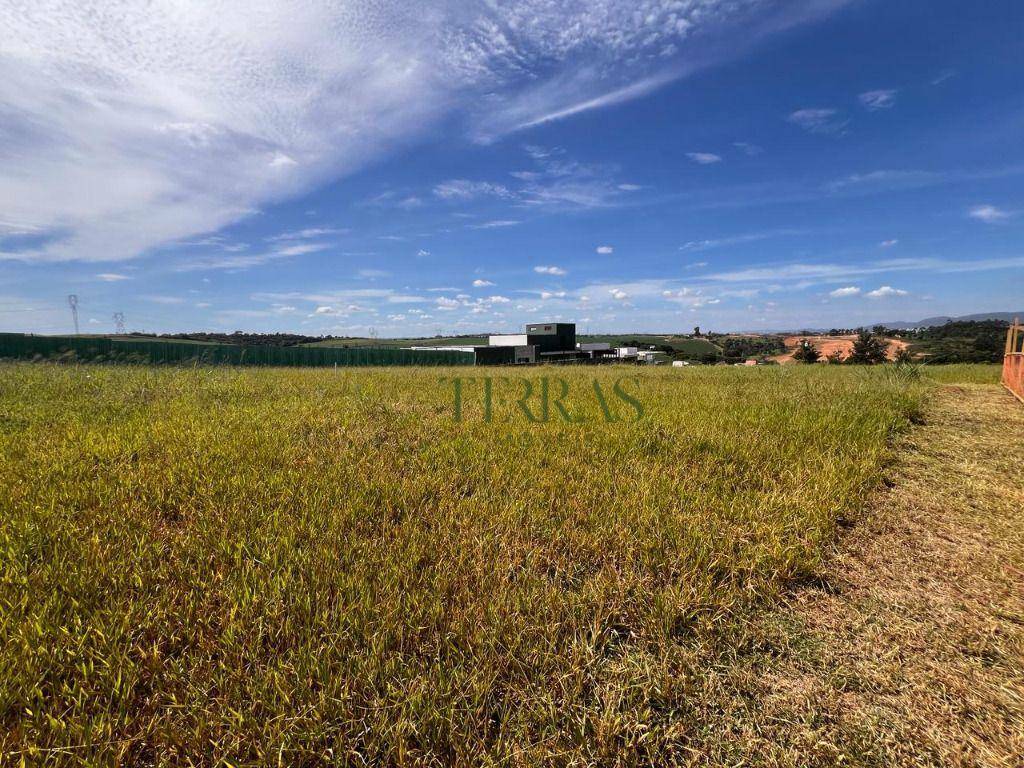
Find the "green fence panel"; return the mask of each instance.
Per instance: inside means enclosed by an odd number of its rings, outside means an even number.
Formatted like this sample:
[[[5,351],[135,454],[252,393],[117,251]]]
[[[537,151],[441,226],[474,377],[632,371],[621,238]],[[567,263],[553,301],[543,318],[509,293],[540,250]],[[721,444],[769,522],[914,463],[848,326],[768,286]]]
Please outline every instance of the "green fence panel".
[[[302,347],[242,346],[226,344],[197,344],[169,341],[114,339],[103,337],[63,337],[0,333],[0,358],[24,359],[70,357],[83,361],[107,361],[145,362],[157,364],[179,364],[322,367],[327,366],[401,366],[474,365],[474,353],[450,350],[427,351],[380,347]]]

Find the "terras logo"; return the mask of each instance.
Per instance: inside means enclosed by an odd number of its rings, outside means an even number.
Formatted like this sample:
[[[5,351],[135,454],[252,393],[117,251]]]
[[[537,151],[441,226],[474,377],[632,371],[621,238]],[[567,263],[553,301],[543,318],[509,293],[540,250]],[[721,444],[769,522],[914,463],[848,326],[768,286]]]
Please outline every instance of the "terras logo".
[[[573,413],[566,401],[570,394],[570,385],[566,380],[556,377],[541,377],[534,379],[484,376],[480,377],[454,377],[450,379],[453,389],[455,422],[461,422],[476,418],[478,404],[480,420],[486,423],[523,418],[532,423],[544,423],[554,420],[575,424],[585,423],[589,420],[578,408],[581,392],[575,392],[577,404]],[[623,384],[637,377],[621,377],[613,382],[610,388],[595,378],[584,388],[583,399],[593,401],[605,422],[638,421],[644,417],[645,409],[636,396],[627,392]],[[626,419],[620,412],[622,403],[632,412],[632,418]]]

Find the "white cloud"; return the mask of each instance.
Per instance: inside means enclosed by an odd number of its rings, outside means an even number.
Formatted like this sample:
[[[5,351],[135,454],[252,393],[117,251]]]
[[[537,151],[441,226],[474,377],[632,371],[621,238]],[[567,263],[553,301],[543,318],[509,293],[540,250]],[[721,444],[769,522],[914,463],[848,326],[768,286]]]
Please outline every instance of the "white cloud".
[[[493,220],[476,224],[467,225],[472,229],[487,229],[504,228],[518,225],[522,223],[517,220],[509,220]]]
[[[421,303],[426,301],[423,297],[398,293],[392,289],[382,288],[348,288],[340,290],[328,290],[314,293],[288,292],[254,293],[251,297],[254,301],[267,302],[277,311],[283,306],[289,306],[285,302],[305,301],[315,305],[314,313],[326,314],[338,307],[345,306],[347,311],[354,311],[376,304],[388,305]]]
[[[614,249],[612,246],[607,245],[603,245],[596,248],[596,253],[604,255],[608,255],[613,253]]]
[[[346,229],[326,227],[314,227],[297,230],[289,231],[265,238],[269,242],[275,242],[297,240],[313,239],[338,234],[343,234],[350,231]]]
[[[331,246],[323,243],[301,243],[254,254],[217,254],[206,256],[192,257],[176,262],[174,269],[182,272],[208,270],[241,270],[279,260],[320,252]]]
[[[276,252],[279,256],[286,257],[292,257],[314,253],[325,250],[328,246],[321,243],[307,243],[304,244],[289,246],[280,249]]]
[[[861,294],[861,288],[854,286],[849,286],[836,289],[830,292],[829,296],[836,298],[855,296]]]
[[[405,210],[410,210],[418,208],[424,204],[422,199],[414,195],[410,195],[400,199],[395,202],[394,205],[399,208]]]
[[[895,105],[897,90],[893,89],[881,89],[864,92],[860,94],[858,98],[862,106],[871,111],[875,111],[892,108]]]
[[[943,178],[942,174],[927,171],[883,169],[869,172],[852,174],[846,177],[829,182],[825,187],[830,192],[848,191],[867,192],[909,189],[928,186],[941,182]]]
[[[690,241],[679,247],[681,251],[692,252],[697,252],[722,247],[741,245],[773,238],[801,235],[807,233],[803,230],[797,229],[777,229],[760,232],[749,233],[720,238]],[[695,266],[706,266],[705,262],[699,262]]]
[[[299,164],[295,159],[280,151],[273,152],[273,154],[268,164],[273,168],[285,168]]]
[[[689,3],[676,0],[604,0],[600,2],[553,2],[549,0],[521,0],[515,3],[490,3],[493,15],[466,34],[462,47],[473,68],[480,67],[480,51],[499,59],[502,69],[521,76],[525,71],[533,76],[522,89],[487,100],[478,117],[478,136],[484,142],[504,133],[571,117],[586,111],[611,107],[648,94],[676,79],[743,54],[763,38],[818,17],[846,4],[846,0],[828,0],[806,4],[766,3],[759,0],[697,0]],[[547,76],[539,79],[528,63],[542,61]]]
[[[612,105],[649,93],[673,79],[742,54],[763,38],[832,11],[849,0],[824,0],[799,6],[755,0],[606,0],[596,3],[525,0],[514,3],[385,0],[248,2],[184,0],[166,5],[110,0],[101,9],[79,0],[55,0],[45,3],[0,3],[0,103],[4,117],[0,186],[6,216],[50,237],[16,254],[27,260],[124,260],[234,223],[268,206],[353,172],[394,148],[428,133],[454,113],[482,138]],[[439,195],[502,194],[499,189],[447,186]],[[564,189],[569,201],[593,192]],[[403,208],[423,204],[418,197],[401,198]]]
[[[488,280],[482,279],[475,279],[472,284],[473,286],[478,288],[494,286],[496,284]]]
[[[734,142],[732,146],[749,156],[756,156],[762,154],[764,150],[759,146],[755,144],[747,142]]]
[[[414,195],[404,195],[394,190],[388,190],[370,198],[360,204],[373,207],[392,207],[404,210],[412,210],[420,207],[424,204],[422,199]],[[403,238],[393,237],[391,239],[401,239]]]
[[[487,301],[492,304],[503,304],[510,303],[511,300],[509,298],[499,295],[492,295],[487,298]]]
[[[973,218],[989,224],[1001,222],[1011,217],[1012,214],[995,206],[994,205],[979,205],[972,207],[969,211],[968,215]]]
[[[498,199],[514,203],[520,208],[588,208],[605,207],[617,204],[625,192],[633,191],[636,185],[614,183],[617,170],[614,166],[581,163],[566,157],[564,150],[528,145],[524,149],[536,166],[536,170],[511,172],[511,176],[522,184],[515,186],[486,181],[452,180],[435,186],[434,194],[443,199],[463,202],[484,198]],[[499,219],[478,224],[467,224],[467,228],[486,229],[519,225],[520,220]]]
[[[880,243],[880,247],[885,248],[890,248],[896,246],[899,242],[899,240],[894,238],[894,239],[885,240]]]
[[[540,296],[541,300],[548,300],[554,298],[563,298],[567,295],[565,291],[541,291]]]
[[[1000,258],[955,260],[931,258],[896,258],[853,264],[791,262],[748,267],[700,276],[701,280],[712,282],[764,284],[785,281],[800,281],[810,285],[816,282],[839,282],[865,276],[889,273],[927,271],[945,273],[964,273],[1008,269],[1024,268],[1024,256]]]
[[[568,118],[587,111],[615,106],[649,94],[678,78],[677,73],[669,72],[644,78],[632,83],[591,98],[587,98],[551,109],[552,102],[564,102],[566,95],[576,91],[581,84],[579,74],[555,81],[529,92],[526,97],[517,100],[505,111],[483,121],[479,139],[487,143],[497,134],[525,129]]]
[[[558,276],[563,276],[567,274],[568,271],[558,266],[535,266],[534,271],[540,274],[544,274]]]
[[[695,292],[691,289],[687,287],[675,290],[667,289],[662,291],[662,297],[668,300],[685,300],[694,295]]]
[[[837,110],[829,108],[804,108],[793,112],[787,117],[788,121],[812,133],[821,134],[839,134],[844,131],[848,123],[845,119],[841,118]]]
[[[438,113],[433,74],[409,39],[431,34],[429,13],[414,21],[399,2],[362,8],[290,2],[268,4],[183,2],[156,6],[120,0],[105,3],[103,13],[75,0],[56,0],[43,6],[0,5],[0,48],[4,74],[0,87],[7,131],[1,153],[0,198],[10,202],[4,212],[56,236],[23,255],[34,260],[118,260],[132,258],[154,247],[218,229],[328,178],[350,172]]]
[[[908,291],[895,288],[886,285],[865,294],[866,297],[873,299],[892,297],[904,296],[908,295]]]
[[[621,301],[625,300],[629,298],[629,294],[624,291],[620,289],[611,289],[610,293],[613,299],[617,301]]]
[[[447,200],[468,200],[481,197],[511,198],[512,194],[504,185],[483,181],[474,181],[463,179],[453,179],[441,183],[435,186],[433,192],[435,196]]]
[[[717,154],[705,152],[688,152],[686,154],[689,159],[698,164],[705,165],[713,164],[721,162],[722,158]]]
[[[100,273],[95,276],[100,280],[106,282],[113,282],[133,279],[130,276],[119,273]]]
[[[460,301],[446,297],[438,297],[435,302],[439,310],[450,311],[456,309],[462,305]]]

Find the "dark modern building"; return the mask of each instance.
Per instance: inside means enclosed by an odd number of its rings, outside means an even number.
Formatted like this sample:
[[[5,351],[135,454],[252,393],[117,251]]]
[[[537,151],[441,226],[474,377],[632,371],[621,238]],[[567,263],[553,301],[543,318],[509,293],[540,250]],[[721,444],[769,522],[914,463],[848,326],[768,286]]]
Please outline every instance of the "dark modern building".
[[[572,323],[531,323],[526,325],[526,333],[529,344],[538,346],[538,353],[575,351],[576,347],[576,326]]]
[[[581,352],[576,349],[576,338],[575,323],[534,323],[526,325],[526,334],[490,335],[488,345],[415,347],[409,348],[416,351],[472,352],[474,365],[510,365],[543,362],[567,362],[591,357],[590,353]]]

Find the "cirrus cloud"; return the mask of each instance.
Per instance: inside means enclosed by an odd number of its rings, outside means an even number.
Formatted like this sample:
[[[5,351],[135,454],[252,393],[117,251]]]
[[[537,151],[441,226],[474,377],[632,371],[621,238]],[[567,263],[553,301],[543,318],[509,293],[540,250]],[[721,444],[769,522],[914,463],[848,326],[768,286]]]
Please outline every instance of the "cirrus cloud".
[[[834,10],[850,0],[824,0],[798,5],[757,0],[605,0],[601,2],[530,0],[514,3],[389,0],[243,2],[184,0],[168,5],[109,0],[98,14],[94,5],[71,0],[0,4],[0,110],[4,116],[0,187],[6,215],[49,237],[8,256],[33,261],[113,261],[133,258],[230,225],[276,203],[353,172],[396,147],[418,140],[454,113],[464,119],[472,136],[481,140],[634,99],[693,72],[740,55],[766,37]],[[474,194],[502,198],[502,191],[455,183],[435,190],[439,199],[458,200]],[[419,198],[406,198],[409,208],[423,204]]]
[[[840,116],[837,110],[829,108],[805,108],[794,111],[788,116],[787,120],[811,133],[824,135],[833,134],[840,134],[844,132],[848,122]]]
[[[860,94],[858,98],[862,106],[870,111],[877,111],[891,108],[895,105],[897,90],[893,89],[881,89],[864,92]]]
[[[688,152],[686,154],[689,159],[698,164],[705,165],[715,164],[721,162],[722,160],[721,156],[713,153],[705,152]]]

